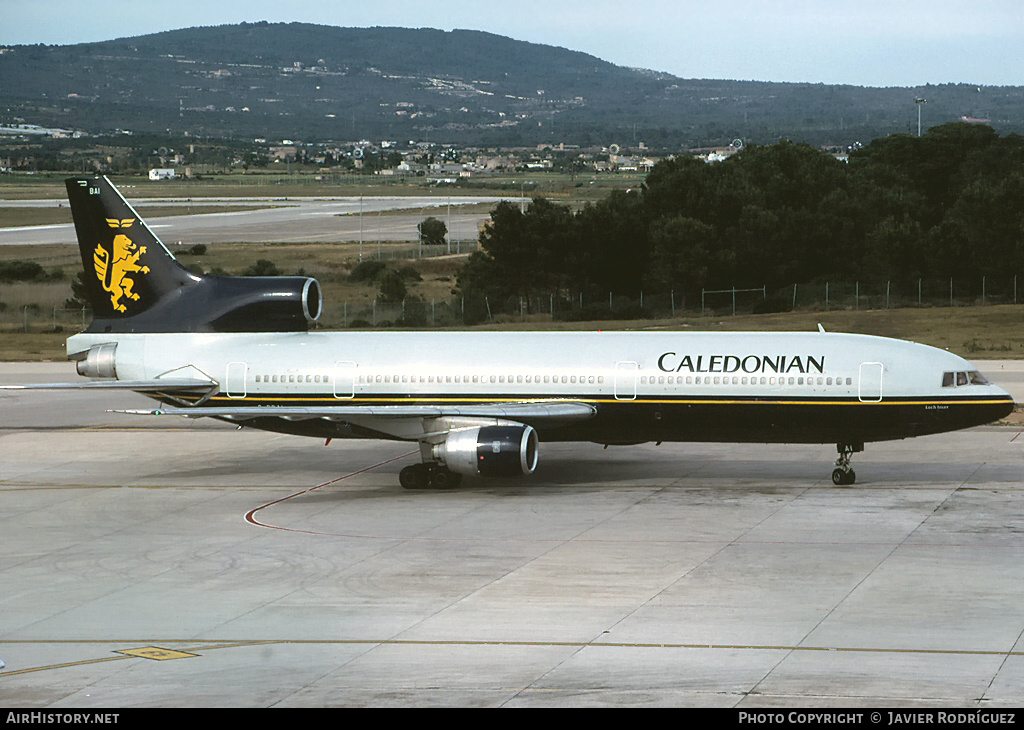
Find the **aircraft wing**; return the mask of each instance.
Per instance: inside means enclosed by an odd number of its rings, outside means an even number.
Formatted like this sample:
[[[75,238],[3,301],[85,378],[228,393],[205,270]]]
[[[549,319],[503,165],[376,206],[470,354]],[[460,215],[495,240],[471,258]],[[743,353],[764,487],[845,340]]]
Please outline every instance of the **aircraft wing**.
[[[193,418],[214,417],[237,421],[269,417],[295,421],[313,419],[325,419],[335,421],[348,421],[365,418],[405,419],[414,418],[493,418],[526,421],[572,422],[589,419],[597,413],[596,406],[581,401],[521,401],[506,403],[375,406],[338,405],[313,407],[272,406],[204,407],[163,407],[155,409],[127,410],[111,411],[136,415],[175,415]]]
[[[242,406],[164,407],[148,410],[118,410],[114,412],[142,415],[177,415],[192,418],[213,417],[241,424],[248,420],[263,418],[277,418],[289,421],[308,421],[318,419],[339,423],[345,423],[402,440],[431,441],[445,438],[451,431],[478,426],[481,419],[511,421],[527,425],[557,426],[591,418],[598,412],[595,405],[577,401],[521,401],[512,403],[440,404],[378,406],[336,405],[312,407],[272,406]]]

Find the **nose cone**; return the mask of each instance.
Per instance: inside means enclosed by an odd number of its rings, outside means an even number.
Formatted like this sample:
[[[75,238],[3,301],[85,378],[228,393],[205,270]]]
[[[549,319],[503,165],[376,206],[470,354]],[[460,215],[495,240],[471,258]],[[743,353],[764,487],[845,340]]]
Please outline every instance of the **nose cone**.
[[[1015,362],[1011,364],[1004,363],[1002,368],[997,370],[993,367],[986,368],[986,377],[988,378],[991,397],[998,402],[998,411],[992,420],[996,420],[1004,418],[1014,411],[1015,403],[1024,403],[1024,368],[1021,368],[1019,363]],[[994,366],[995,362],[989,365]]]
[[[1007,392],[1006,396],[1006,400],[1001,407],[999,413],[994,420],[1004,418],[1012,413],[1015,408],[1015,404],[1011,396]]]
[[[1015,407],[1014,397],[1005,389],[994,384],[989,384],[986,388],[986,393],[983,400],[976,405],[978,418],[987,418],[983,421],[979,421],[979,425],[1003,419],[1012,413]]]
[[[981,368],[977,365],[961,359],[962,366],[967,369],[965,373],[955,366],[955,360],[949,363],[950,367],[956,371],[952,373],[948,372],[944,373],[943,390],[956,396],[970,414],[969,419],[972,425],[982,425],[1003,419],[1014,411],[1015,401],[1019,402],[1024,401],[1024,382],[1018,384],[1021,373],[1016,362],[1008,368],[1005,363],[1000,367],[997,363],[991,362]],[[946,387],[949,375],[954,377],[955,387],[951,389]]]

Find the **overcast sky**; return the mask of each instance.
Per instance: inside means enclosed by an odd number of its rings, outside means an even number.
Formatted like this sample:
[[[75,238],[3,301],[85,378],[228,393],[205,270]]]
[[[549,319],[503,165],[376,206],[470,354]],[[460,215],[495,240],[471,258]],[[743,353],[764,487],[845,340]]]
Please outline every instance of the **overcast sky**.
[[[111,39],[187,27],[265,20],[273,22],[306,22],[349,27],[387,26],[473,29],[589,53],[618,65],[648,68],[687,78],[701,78],[834,83],[874,86],[904,86],[961,82],[985,85],[1024,85],[1024,0],[735,0],[728,2],[705,0],[518,0],[504,4],[488,0],[304,0],[297,2],[250,0],[243,2],[113,0],[0,0],[0,44],[67,44]]]

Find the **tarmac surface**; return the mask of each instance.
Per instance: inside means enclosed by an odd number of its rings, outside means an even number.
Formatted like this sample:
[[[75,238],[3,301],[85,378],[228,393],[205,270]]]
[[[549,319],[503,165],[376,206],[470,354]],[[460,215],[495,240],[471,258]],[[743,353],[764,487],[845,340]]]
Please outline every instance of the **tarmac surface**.
[[[103,411],[149,403],[135,394],[0,391],[0,661],[0,707],[267,706],[429,706],[1006,707],[1024,703],[1024,438],[1019,427],[993,426],[893,443],[871,444],[853,459],[859,482],[851,488],[831,485],[834,446],[671,444],[608,448],[586,444],[542,444],[539,471],[523,480],[467,480],[457,490],[409,492],[398,487],[398,469],[417,458],[407,443],[306,440],[197,420],[133,417]],[[0,383],[72,379],[68,364],[0,363]],[[1024,401],[1024,362],[978,362],[983,372]]]

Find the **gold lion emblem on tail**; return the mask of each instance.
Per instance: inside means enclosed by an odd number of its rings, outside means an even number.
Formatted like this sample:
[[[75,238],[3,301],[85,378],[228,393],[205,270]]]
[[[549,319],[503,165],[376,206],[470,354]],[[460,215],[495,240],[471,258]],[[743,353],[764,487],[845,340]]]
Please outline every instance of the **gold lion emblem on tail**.
[[[94,263],[97,276],[104,290],[110,294],[113,308],[117,311],[126,312],[127,308],[121,299],[138,300],[140,295],[134,291],[135,281],[130,275],[137,273],[145,274],[149,272],[148,266],[139,266],[139,257],[147,251],[145,246],[137,246],[125,233],[118,233],[112,240],[112,252],[106,251],[99,243],[94,250]],[[115,229],[129,229],[134,223],[136,219],[106,219],[108,225]]]

